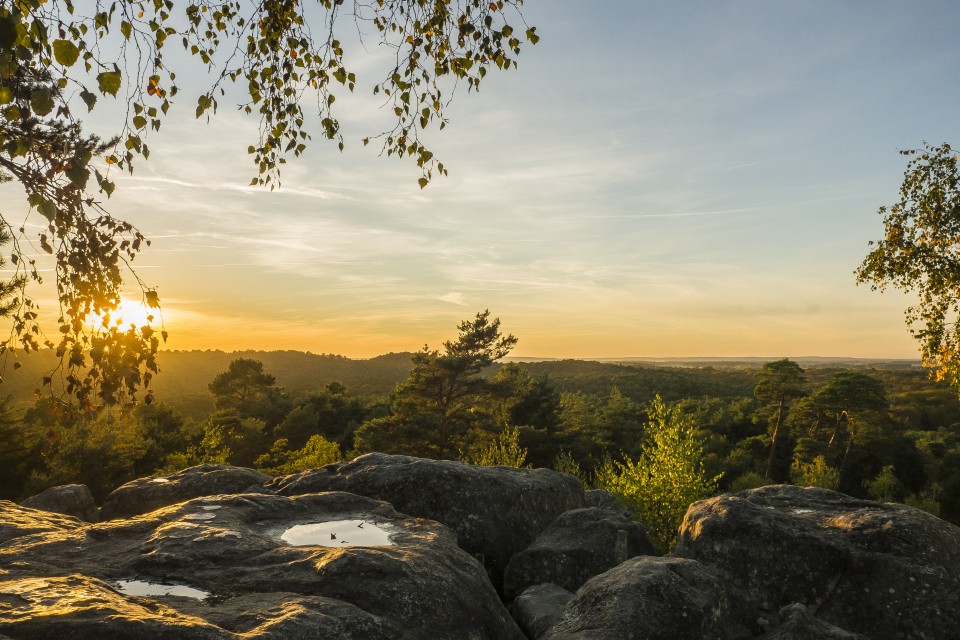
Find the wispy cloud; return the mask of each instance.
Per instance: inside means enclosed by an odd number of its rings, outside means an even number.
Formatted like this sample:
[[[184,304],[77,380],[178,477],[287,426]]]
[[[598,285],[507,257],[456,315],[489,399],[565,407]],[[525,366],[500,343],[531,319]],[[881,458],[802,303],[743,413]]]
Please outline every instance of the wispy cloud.
[[[467,306],[467,303],[465,301],[463,292],[450,292],[443,295],[438,298],[439,300],[460,306]]]

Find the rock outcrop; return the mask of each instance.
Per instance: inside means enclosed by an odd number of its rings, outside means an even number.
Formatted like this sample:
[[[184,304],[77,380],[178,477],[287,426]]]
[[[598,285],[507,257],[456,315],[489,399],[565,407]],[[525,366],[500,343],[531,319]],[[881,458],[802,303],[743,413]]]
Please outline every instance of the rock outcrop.
[[[906,506],[861,500],[828,490],[781,485],[764,487],[701,501],[691,506],[681,527],[675,555],[700,561],[755,614],[750,619],[766,621],[773,628],[780,623],[780,608],[797,603],[805,605],[818,619],[849,632],[859,633],[875,640],[947,638],[946,629],[960,630],[960,529],[923,511]],[[750,628],[755,633],[767,630],[757,623]]]
[[[0,500],[0,546],[11,540],[34,534],[67,532],[75,529],[82,524],[77,518],[48,511],[28,508],[9,501]]]
[[[654,558],[639,526],[619,514],[594,507],[582,508],[584,492],[577,478],[552,471],[478,467],[453,462],[371,454],[355,460],[272,480],[252,470],[208,465],[130,483],[111,494],[100,513],[110,519],[92,524],[57,510],[92,518],[78,490],[66,487],[28,500],[46,511],[0,500],[0,640],[183,638],[187,640],[356,640],[372,638],[451,640],[655,640],[955,640],[960,628],[960,528],[910,507],[866,501],[820,489],[772,486],[700,501],[689,508],[672,555]],[[497,592],[514,598],[509,615]]]
[[[267,485],[268,489],[285,496],[333,490],[346,491],[389,502],[400,512],[441,522],[455,531],[460,548],[482,558],[494,584],[500,586],[506,564],[514,554],[527,548],[546,527],[563,512],[582,507],[583,487],[576,477],[546,469],[518,469],[507,467],[482,467],[451,461],[440,461],[373,453],[352,460],[276,479]]]
[[[142,478],[126,483],[109,494],[100,508],[100,519],[105,520],[135,516],[201,496],[238,493],[247,493],[260,490],[271,477],[251,469],[224,465],[203,464],[185,469],[168,476]]]
[[[517,596],[528,587],[543,583],[552,583],[574,592],[589,579],[612,568],[637,555],[651,555],[655,552],[642,527],[617,513],[594,507],[568,511],[562,514],[528,547],[511,558],[504,573],[504,594],[508,599]]]
[[[678,545],[670,558],[637,557],[589,581],[581,588],[545,637],[551,640],[593,638],[664,638],[798,640],[825,638],[840,640],[946,640],[956,637],[960,626],[960,529],[922,511],[905,506],[860,500],[828,490],[787,486],[770,486],[701,501],[691,506],[680,529]]]
[[[698,562],[679,558],[638,556],[588,581],[575,595],[556,624],[543,636],[544,640],[704,640],[728,637],[727,624],[730,618],[730,605],[721,583]]]
[[[92,494],[87,486],[82,484],[70,484],[50,488],[21,502],[21,506],[73,516],[84,521],[94,523],[99,521],[99,512]]]
[[[159,637],[184,638],[331,639],[402,638],[521,640],[523,636],[498,597],[481,564],[457,547],[453,533],[438,523],[401,515],[386,503],[342,492],[287,497],[262,494],[223,495],[198,498],[133,518],[93,524],[0,502],[0,522],[28,519],[31,523],[0,547],[0,633],[23,639],[68,637],[72,640]],[[315,540],[298,541],[291,537],[293,525],[346,526]],[[353,546],[351,539],[374,531],[390,537],[372,546]]]
[[[569,601],[573,598],[573,594],[560,586],[550,583],[546,583],[533,586],[527,589],[512,602],[511,613],[522,631],[531,639],[536,640],[552,627],[560,617]]]
[[[805,605],[795,604],[782,608],[779,613],[780,626],[758,638],[758,640],[868,640],[865,636],[845,631],[815,617]]]
[[[631,512],[625,503],[608,491],[603,489],[591,489],[584,492],[584,507],[596,507],[612,511],[629,518]]]

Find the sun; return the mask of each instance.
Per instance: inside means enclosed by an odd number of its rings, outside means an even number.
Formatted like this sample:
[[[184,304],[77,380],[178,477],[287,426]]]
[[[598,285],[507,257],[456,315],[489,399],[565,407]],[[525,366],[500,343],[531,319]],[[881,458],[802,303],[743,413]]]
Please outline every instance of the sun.
[[[122,326],[133,324],[139,327],[151,324],[156,319],[157,309],[150,309],[141,301],[126,299],[121,299],[120,303],[115,311],[115,315]]]
[[[121,298],[120,302],[108,313],[97,314],[90,323],[94,329],[99,330],[109,327],[126,328],[130,326],[141,327],[153,324],[159,320],[159,309],[149,309],[142,301],[125,298]]]

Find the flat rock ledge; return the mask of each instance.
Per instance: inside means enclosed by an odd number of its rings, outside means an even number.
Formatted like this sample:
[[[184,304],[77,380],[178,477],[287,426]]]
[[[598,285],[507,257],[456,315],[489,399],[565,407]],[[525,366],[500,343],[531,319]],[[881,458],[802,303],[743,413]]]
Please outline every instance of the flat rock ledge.
[[[225,465],[202,464],[182,470],[166,476],[140,478],[127,483],[116,489],[107,496],[100,508],[100,520],[106,520],[135,516],[201,496],[241,493],[260,492],[264,484],[270,480],[270,476],[248,468]]]
[[[289,497],[260,494],[217,495],[197,498],[132,518],[89,525],[77,519],[0,502],[3,542],[0,546],[0,635],[25,640],[63,638],[74,640],[145,638],[277,640],[285,639],[338,640],[379,638],[420,639],[521,640],[525,638],[499,599],[481,564],[457,547],[455,536],[441,524],[398,514],[389,504],[340,491]],[[281,537],[291,526],[348,521],[350,526],[323,545],[292,546]],[[388,533],[390,545],[354,546],[347,543],[365,528]]]

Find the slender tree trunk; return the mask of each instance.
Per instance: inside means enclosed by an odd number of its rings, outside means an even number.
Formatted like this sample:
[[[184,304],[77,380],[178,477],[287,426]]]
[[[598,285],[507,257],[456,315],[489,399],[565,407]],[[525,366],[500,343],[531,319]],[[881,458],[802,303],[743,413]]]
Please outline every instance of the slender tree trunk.
[[[849,472],[849,455],[852,449],[854,438],[853,432],[851,429],[839,467],[838,478],[838,490],[844,491],[847,487],[847,476]]]
[[[790,438],[784,423],[783,416],[785,405],[785,399],[782,395],[779,400],[776,419],[771,440],[771,446],[766,469],[766,477],[774,482],[781,483],[787,480],[786,474],[782,462],[782,451],[786,440]]]

